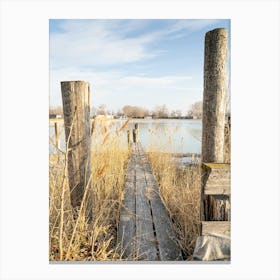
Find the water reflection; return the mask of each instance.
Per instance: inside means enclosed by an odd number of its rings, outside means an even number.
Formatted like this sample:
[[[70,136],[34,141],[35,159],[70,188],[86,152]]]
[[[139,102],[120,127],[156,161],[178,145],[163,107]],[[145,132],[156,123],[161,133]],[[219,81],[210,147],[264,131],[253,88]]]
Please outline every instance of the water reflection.
[[[92,143],[93,147],[101,143],[107,137],[108,141],[113,139],[115,137],[120,137],[124,145],[126,145],[127,137],[127,130],[131,130],[131,141],[132,139],[132,130],[137,122],[139,126],[139,138],[146,152],[147,151],[155,151],[177,153],[194,153],[201,154],[201,148],[202,124],[201,120],[130,120],[126,127],[122,128],[126,120],[110,120],[108,121],[99,121],[94,124],[94,134],[92,138]],[[50,153],[55,152],[54,141],[54,125],[50,123]],[[61,135],[61,149],[65,150],[65,140],[63,123],[60,123]]]

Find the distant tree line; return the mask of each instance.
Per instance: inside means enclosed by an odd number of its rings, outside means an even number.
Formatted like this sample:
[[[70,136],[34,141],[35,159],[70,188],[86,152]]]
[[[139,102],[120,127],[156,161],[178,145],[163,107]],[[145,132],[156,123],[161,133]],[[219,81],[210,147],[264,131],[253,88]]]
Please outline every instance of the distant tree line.
[[[149,110],[140,106],[126,105],[120,110],[116,112],[108,110],[106,107],[106,105],[102,104],[95,108],[94,106],[93,111],[93,115],[113,115],[117,117],[141,118],[149,117],[158,118],[168,118],[169,116],[169,111],[166,105],[156,106],[153,110]],[[177,110],[178,115],[182,115],[182,113]]]
[[[127,105],[122,108],[122,113],[128,117],[139,118],[143,118],[149,116],[149,111],[146,109],[141,107],[135,106]]]
[[[202,119],[202,101],[199,101],[192,104],[188,112],[184,113],[180,110],[169,110],[166,104],[158,106],[151,110],[149,110],[140,106],[126,105],[120,110],[116,111],[109,110],[105,104],[100,105],[91,109],[91,116],[104,115],[111,115],[115,117],[143,118],[147,117],[158,118],[189,118]],[[63,115],[63,108],[60,106],[55,106],[57,107],[52,106],[49,110],[49,115]]]
[[[50,106],[49,110],[49,114],[52,115],[61,115],[63,114],[63,110],[62,106]]]

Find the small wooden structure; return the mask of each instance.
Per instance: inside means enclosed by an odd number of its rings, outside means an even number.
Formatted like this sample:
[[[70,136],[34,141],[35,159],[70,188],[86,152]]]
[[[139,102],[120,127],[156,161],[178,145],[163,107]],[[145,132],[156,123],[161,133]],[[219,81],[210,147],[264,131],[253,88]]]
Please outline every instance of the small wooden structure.
[[[124,192],[123,206],[121,210],[120,220],[118,230],[118,241],[121,245],[121,250],[124,254],[123,257],[129,260],[163,261],[178,260],[182,260],[182,256],[172,225],[170,218],[161,198],[157,182],[154,177],[148,160],[144,153],[140,143],[132,143],[132,154],[128,164]]]
[[[227,50],[228,35],[226,29],[221,28],[207,32],[205,38],[204,84],[203,107],[202,158],[202,173],[201,196],[201,216],[202,226],[201,231],[202,235],[207,234],[217,234],[226,233],[229,237],[230,233],[230,163],[225,163],[224,152],[224,144],[226,105],[226,72]]]

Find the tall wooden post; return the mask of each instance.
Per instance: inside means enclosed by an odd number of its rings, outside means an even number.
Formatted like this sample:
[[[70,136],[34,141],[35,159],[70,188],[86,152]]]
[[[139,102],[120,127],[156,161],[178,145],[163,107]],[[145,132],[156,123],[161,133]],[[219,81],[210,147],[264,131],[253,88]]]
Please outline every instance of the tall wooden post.
[[[210,31],[206,33],[205,40],[204,74],[203,114],[202,150],[202,162],[216,162],[223,163],[224,149],[224,131],[226,107],[226,69],[227,53],[228,37],[227,30],[222,28]]]
[[[205,38],[204,76],[203,111],[202,153],[202,197],[201,220],[206,222],[211,221],[230,221],[230,165],[224,163],[224,136],[226,105],[226,93],[227,88],[226,83],[227,75],[226,70],[228,42],[228,34],[226,29],[220,28],[207,32]]]
[[[89,183],[91,171],[90,144],[90,87],[89,83],[82,81],[65,81],[61,83],[61,89],[62,95],[65,130],[65,137],[67,146],[68,166],[69,183],[71,194],[71,201],[73,208],[80,206],[84,194],[85,188]]]

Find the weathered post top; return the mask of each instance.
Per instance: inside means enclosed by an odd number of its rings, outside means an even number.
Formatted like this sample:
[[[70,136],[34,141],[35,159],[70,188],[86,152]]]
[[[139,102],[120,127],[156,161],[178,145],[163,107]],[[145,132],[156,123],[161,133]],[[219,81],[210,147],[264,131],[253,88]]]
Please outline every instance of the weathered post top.
[[[206,33],[205,38],[204,77],[203,109],[203,121],[202,144],[202,162],[213,162],[224,163],[224,131],[226,107],[226,93],[227,88],[226,83],[227,75],[226,71],[228,42],[228,33],[226,29],[222,28],[218,28]]]

